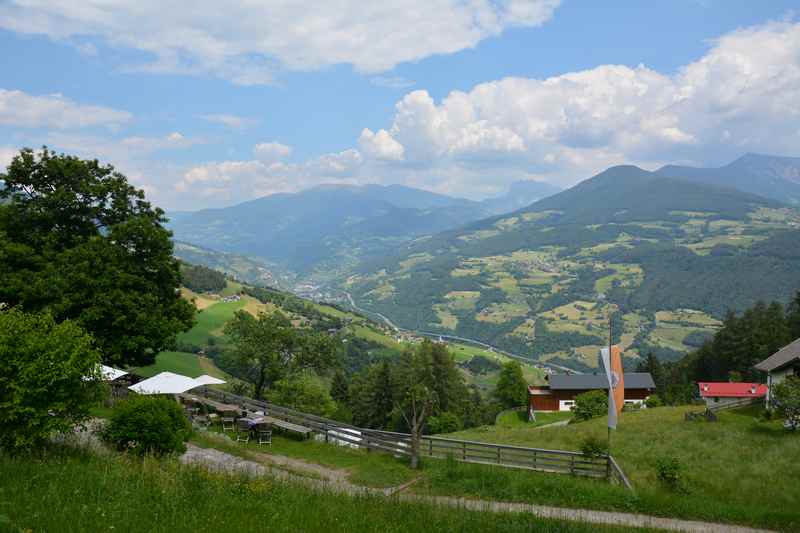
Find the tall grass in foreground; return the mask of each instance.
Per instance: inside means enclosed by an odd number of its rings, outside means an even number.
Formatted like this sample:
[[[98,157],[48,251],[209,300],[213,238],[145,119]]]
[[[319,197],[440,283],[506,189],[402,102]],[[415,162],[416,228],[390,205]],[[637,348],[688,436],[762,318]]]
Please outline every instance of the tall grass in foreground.
[[[800,436],[784,430],[779,421],[765,422],[757,419],[758,409],[752,408],[721,412],[717,423],[683,421],[684,412],[698,407],[662,407],[638,412],[624,412],[612,439],[612,452],[637,489],[635,495],[605,483],[567,477],[465,465],[454,474],[432,473],[427,489],[438,494],[459,494],[479,497],[606,509],[627,510],[658,515],[747,524],[800,532]],[[493,427],[483,430],[466,430],[452,435],[459,438],[550,449],[579,450],[583,440],[591,435],[605,441],[606,423],[604,417],[568,426],[533,430],[523,427]],[[657,478],[657,465],[660,458],[673,458],[679,461],[682,491],[672,492],[661,486]]]
[[[208,473],[200,469],[149,459],[136,461],[117,456],[100,457],[62,451],[45,459],[15,458],[0,455],[0,530],[19,531],[96,531],[100,530],[166,532],[238,531],[345,532],[378,531],[382,533],[406,531],[488,531],[511,532],[526,531],[559,532],[633,531],[627,529],[539,519],[529,515],[482,513],[415,503],[406,503],[375,496],[348,496],[317,492],[309,489],[264,478],[252,479]]]

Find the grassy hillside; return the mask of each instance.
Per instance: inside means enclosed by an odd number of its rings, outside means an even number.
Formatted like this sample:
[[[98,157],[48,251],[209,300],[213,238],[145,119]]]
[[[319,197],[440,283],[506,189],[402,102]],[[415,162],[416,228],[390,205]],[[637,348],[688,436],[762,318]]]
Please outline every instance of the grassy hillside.
[[[614,339],[630,359],[651,351],[664,358],[676,358],[695,347],[716,330],[719,320],[728,309],[744,309],[759,300],[787,300],[800,285],[800,212],[769,200],[734,190],[658,176],[635,167],[615,167],[577,186],[508,215],[487,219],[456,231],[443,233],[399,249],[398,254],[368,264],[342,284],[363,308],[385,315],[402,327],[453,334],[478,339],[513,352],[585,370],[596,369],[598,348],[608,341],[608,303],[614,303],[622,311],[615,324]]]
[[[392,532],[426,530],[439,531],[548,531],[554,532],[629,531],[623,528],[603,527],[541,519],[530,516],[473,512],[418,503],[405,503],[377,496],[348,496],[322,492],[265,478],[255,479],[209,473],[172,462],[137,461],[115,456],[97,457],[63,453],[49,456],[45,461],[0,456],[0,493],[3,497],[0,513],[0,528],[12,531],[93,531],[97,530],[170,532],[225,531],[347,532],[358,531]]]
[[[218,368],[211,359],[194,354],[185,352],[166,351],[158,354],[155,363],[151,365],[134,369],[135,373],[144,377],[151,377],[161,372],[167,371],[180,374],[194,378],[204,374],[223,379],[228,379],[227,374]]]
[[[245,310],[255,315],[259,312],[279,309],[298,323],[312,319],[313,315],[304,315],[304,309],[310,309],[326,317],[342,321],[344,326],[339,334],[346,338],[351,337],[365,341],[372,352],[390,357],[396,356],[412,345],[396,340],[388,329],[360,315],[329,305],[313,303],[288,294],[282,305],[263,303],[250,295],[242,295],[240,301],[222,302],[220,298],[240,293],[244,285],[229,280],[224,290],[217,294],[198,294],[183,288],[184,297],[195,302],[198,309],[195,327],[177,337],[179,345],[200,348],[208,347],[210,337],[215,344],[224,345],[223,327],[238,310]],[[455,359],[462,367],[462,372],[468,383],[474,383],[486,394],[493,388],[499,376],[499,365],[509,360],[507,356],[484,349],[450,342],[449,348]],[[180,352],[165,352],[158,355],[156,364],[136,370],[142,375],[150,376],[162,371],[169,371],[194,376],[206,373],[223,377],[224,372],[215,367],[210,359],[198,358],[194,353]],[[497,367],[481,373],[472,372],[465,364],[475,357],[481,357],[496,362]],[[524,375],[530,383],[543,382],[544,373],[532,365],[523,364]]]
[[[637,489],[635,504],[638,510],[660,514],[677,513],[710,519],[771,525],[785,531],[800,529],[800,492],[796,483],[800,476],[800,464],[795,460],[800,454],[800,437],[781,428],[780,422],[760,422],[755,417],[755,409],[722,412],[718,423],[684,422],[683,414],[698,407],[663,408],[623,413],[617,430],[612,434],[612,452]],[[566,426],[534,430],[526,426],[500,425],[462,431],[451,436],[457,438],[551,449],[578,450],[586,436],[606,439],[605,418]],[[541,501],[543,492],[534,479],[507,472],[489,473],[467,469],[458,490],[469,496],[514,498],[523,501]],[[619,505],[620,495],[583,484],[569,488],[571,495],[562,494],[561,498],[571,498],[573,504],[588,505],[613,508]],[[675,493],[661,488],[656,476],[658,459],[673,457],[681,464],[680,476],[683,490]],[[458,488],[444,481],[432,483],[432,491],[451,491]]]

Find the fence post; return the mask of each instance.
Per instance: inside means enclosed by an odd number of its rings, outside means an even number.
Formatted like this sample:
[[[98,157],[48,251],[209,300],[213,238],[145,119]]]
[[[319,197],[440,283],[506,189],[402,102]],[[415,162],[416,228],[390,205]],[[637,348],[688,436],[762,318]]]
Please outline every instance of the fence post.
[[[329,442],[329,438],[328,431],[329,431],[328,424],[326,423],[324,424],[325,436],[325,442],[327,443]]]
[[[502,448],[498,447],[497,450],[497,460],[498,464],[502,464],[501,453]]]
[[[466,461],[466,442],[463,442],[462,445],[462,456],[464,461]]]
[[[429,439],[429,454],[432,458],[433,456],[433,440],[431,439]]]
[[[610,482],[612,481],[612,469],[611,458],[607,454],[606,458],[607,476],[607,481]]]

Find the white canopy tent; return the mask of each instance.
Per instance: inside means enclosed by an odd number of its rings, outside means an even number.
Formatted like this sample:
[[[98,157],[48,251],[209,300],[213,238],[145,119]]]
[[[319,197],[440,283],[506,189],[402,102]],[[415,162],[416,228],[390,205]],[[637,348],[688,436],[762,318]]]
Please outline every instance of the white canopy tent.
[[[224,380],[207,375],[202,375],[194,379],[197,384],[202,385],[212,385],[223,384],[227,382]]]
[[[170,372],[162,372],[127,388],[139,394],[181,394],[198,387],[213,384],[220,384],[225,383],[225,381],[206,375],[201,376],[195,379]]]
[[[104,365],[101,365],[101,376],[104,381],[113,381],[123,376],[128,375],[128,372]]]

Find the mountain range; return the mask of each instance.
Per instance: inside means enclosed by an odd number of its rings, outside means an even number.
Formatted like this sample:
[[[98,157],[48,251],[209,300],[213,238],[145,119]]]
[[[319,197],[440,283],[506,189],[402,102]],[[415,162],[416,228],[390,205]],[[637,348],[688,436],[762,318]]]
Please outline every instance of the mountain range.
[[[744,309],[759,300],[788,300],[800,286],[800,213],[783,202],[695,179],[674,178],[628,165],[611,168],[567,190],[509,214],[492,217],[406,245],[391,256],[366,261],[342,285],[360,307],[385,316],[401,327],[449,334],[480,340],[516,353],[585,370],[596,368],[598,349],[607,342],[609,312],[616,307],[613,333],[631,362],[648,351],[671,360],[696,347],[717,329],[727,310]]]
[[[657,174],[668,177],[675,177],[698,182],[734,188],[783,202],[792,205],[800,205],[800,158],[772,156],[748,153],[729,164],[719,168],[703,168],[669,165],[658,170]]]
[[[173,214],[172,228],[179,240],[242,256],[257,257],[298,280],[345,292],[359,307],[384,316],[401,327],[472,338],[543,361],[585,370],[597,367],[597,349],[607,341],[608,315],[613,306],[613,339],[623,345],[630,364],[648,351],[671,360],[694,348],[715,331],[728,310],[744,309],[759,300],[787,300],[800,286],[800,213],[796,208],[800,159],[748,154],[721,168],[667,166],[652,172],[630,165],[612,167],[559,193],[538,182],[515,183],[504,197],[476,202],[400,186],[324,186],[293,194],[270,196],[228,208]]]
[[[214,250],[257,257],[299,274],[317,272],[337,272],[354,265],[365,255],[380,255],[413,238],[454,228],[495,214],[513,210],[560,190],[542,182],[524,181],[514,183],[507,194],[481,202],[472,201],[399,185],[376,185],[354,186],[326,185],[291,194],[276,194],[225,208],[171,213],[169,226],[178,241],[198,244]]]

